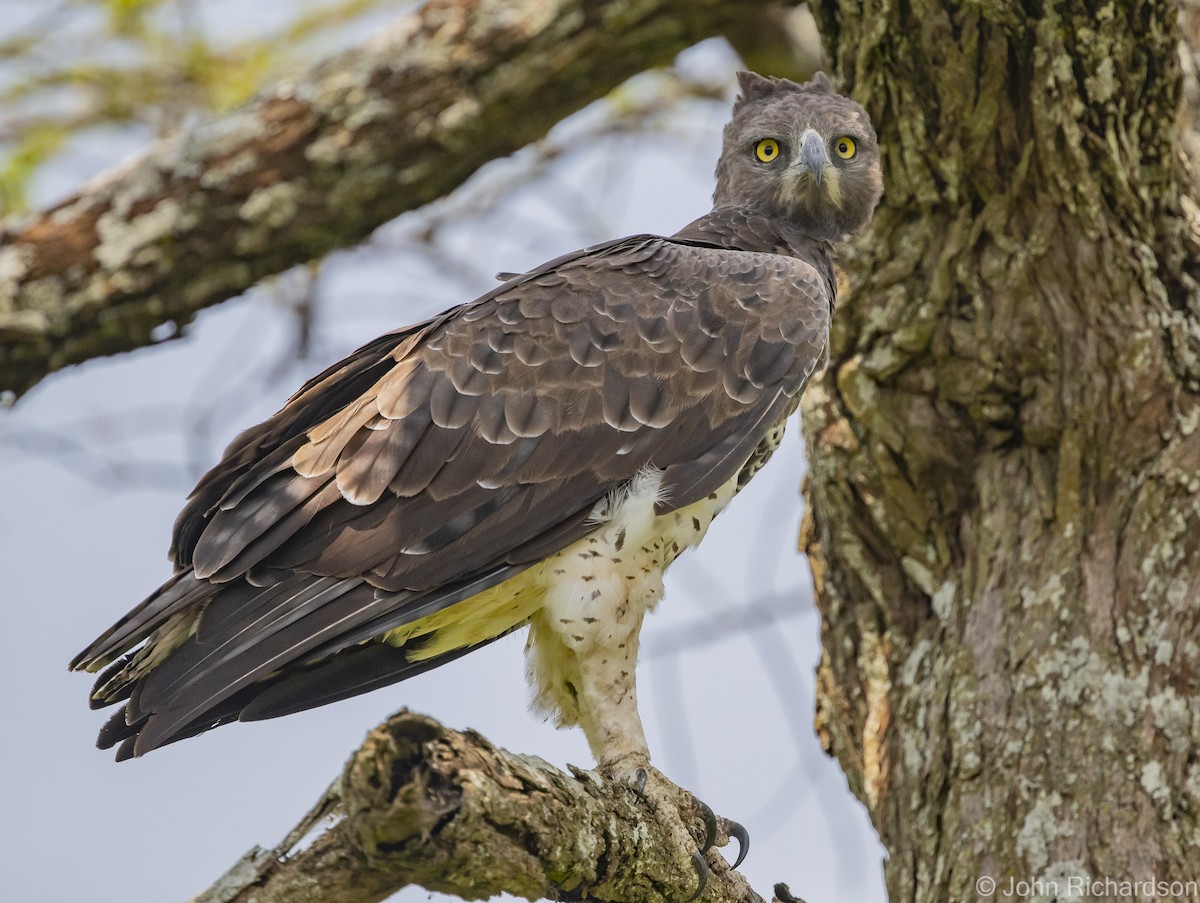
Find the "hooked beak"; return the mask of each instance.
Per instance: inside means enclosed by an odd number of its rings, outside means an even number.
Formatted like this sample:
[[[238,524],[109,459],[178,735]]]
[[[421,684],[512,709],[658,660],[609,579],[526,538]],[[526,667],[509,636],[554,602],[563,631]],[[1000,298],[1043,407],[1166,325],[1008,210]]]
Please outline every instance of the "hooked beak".
[[[825,167],[830,161],[822,138],[814,129],[808,129],[802,134],[799,161],[812,175],[815,182],[818,186],[821,184]]]

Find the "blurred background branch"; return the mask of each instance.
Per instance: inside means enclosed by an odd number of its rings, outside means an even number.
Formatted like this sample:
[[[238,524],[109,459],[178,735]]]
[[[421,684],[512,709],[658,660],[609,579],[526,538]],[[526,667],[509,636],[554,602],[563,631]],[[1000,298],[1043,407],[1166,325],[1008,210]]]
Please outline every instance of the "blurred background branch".
[[[228,111],[248,100],[269,79],[325,50],[337,29],[358,27],[383,13],[394,16],[396,0],[332,0],[319,7],[301,8],[292,19],[253,37],[226,42],[206,28],[200,0],[63,0],[41,4],[27,3],[32,12],[0,41],[0,63],[6,74],[0,86],[0,216],[27,211],[29,185],[41,166],[68,144],[86,138],[89,130],[139,125],[147,136],[160,136],[200,118]]]
[[[511,153],[545,134],[555,123],[648,67],[663,65],[691,43],[730,30],[750,49],[745,21],[755,21],[773,62],[795,75],[796,54],[781,56],[778,45],[789,43],[778,4],[623,0],[535,2],[432,3],[411,13],[366,44],[279,81],[248,103],[204,124],[188,124],[195,110],[219,110],[245,98],[280,59],[256,44],[211,51],[182,3],[178,36],[150,27],[148,16],[159,4],[147,1],[106,4],[110,35],[137,47],[134,61],[105,69],[102,62],[40,72],[36,67],[9,87],[9,105],[50,106],[43,93],[85,86],[83,109],[64,103],[61,114],[17,114],[6,168],[9,204],[20,204],[31,172],[75,130],[139,114],[160,138],[144,155],[102,176],[52,209],[10,221],[0,234],[0,389],[18,396],[55,368],[152,343],[164,322],[177,331],[201,309],[238,294],[261,279],[359,241],[391,218],[447,194],[487,161]],[[291,26],[278,43],[299,44],[323,27],[364,10],[363,3],[338,5]],[[49,35],[36,23],[10,44],[14,53],[36,60]]]

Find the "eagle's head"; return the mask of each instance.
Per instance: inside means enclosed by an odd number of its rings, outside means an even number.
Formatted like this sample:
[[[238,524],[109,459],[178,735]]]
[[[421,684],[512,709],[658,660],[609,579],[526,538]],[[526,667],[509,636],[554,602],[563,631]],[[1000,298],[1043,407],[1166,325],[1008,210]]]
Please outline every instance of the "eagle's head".
[[[746,205],[768,215],[787,219],[818,238],[837,239],[860,230],[868,221],[882,193],[882,177],[877,138],[869,118],[861,106],[835,92],[827,76],[820,72],[804,85],[782,78],[768,78],[749,72],[738,73],[741,92],[734,106],[732,119],[725,129],[722,154],[717,166],[715,205]]]

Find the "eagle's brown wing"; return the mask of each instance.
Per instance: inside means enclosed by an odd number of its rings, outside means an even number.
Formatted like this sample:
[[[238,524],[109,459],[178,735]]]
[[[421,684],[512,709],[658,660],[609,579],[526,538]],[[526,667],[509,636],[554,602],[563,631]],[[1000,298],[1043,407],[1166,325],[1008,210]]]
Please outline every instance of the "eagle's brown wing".
[[[121,754],[138,754],[238,716],[264,691],[280,685],[341,653],[375,662],[365,670],[325,668],[319,699],[286,710],[343,697],[406,676],[404,657],[363,641],[474,595],[587,534],[593,505],[648,465],[664,470],[664,512],[699,500],[729,480],[782,415],[823,354],[831,300],[824,280],[806,263],[777,255],[734,251],[651,236],[637,236],[562,258],[421,325],[376,340],[308,383],[276,416],[241,435],[199,485],[177,523],[172,553],[180,573],[79,656],[72,666],[96,669],[148,637],[147,645],[101,678],[95,698],[100,705],[130,698],[101,741],[127,740]]]

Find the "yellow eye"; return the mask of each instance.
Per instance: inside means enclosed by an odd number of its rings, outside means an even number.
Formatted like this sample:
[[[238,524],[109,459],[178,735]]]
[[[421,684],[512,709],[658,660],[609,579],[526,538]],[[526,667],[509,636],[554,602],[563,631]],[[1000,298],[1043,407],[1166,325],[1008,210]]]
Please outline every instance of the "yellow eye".
[[[847,136],[843,136],[836,141],[834,148],[837,155],[843,159],[849,159],[856,155],[856,145],[853,139]]]
[[[778,156],[780,151],[778,142],[774,139],[767,138],[759,141],[755,147],[755,153],[758,160],[765,163],[773,162]]]

